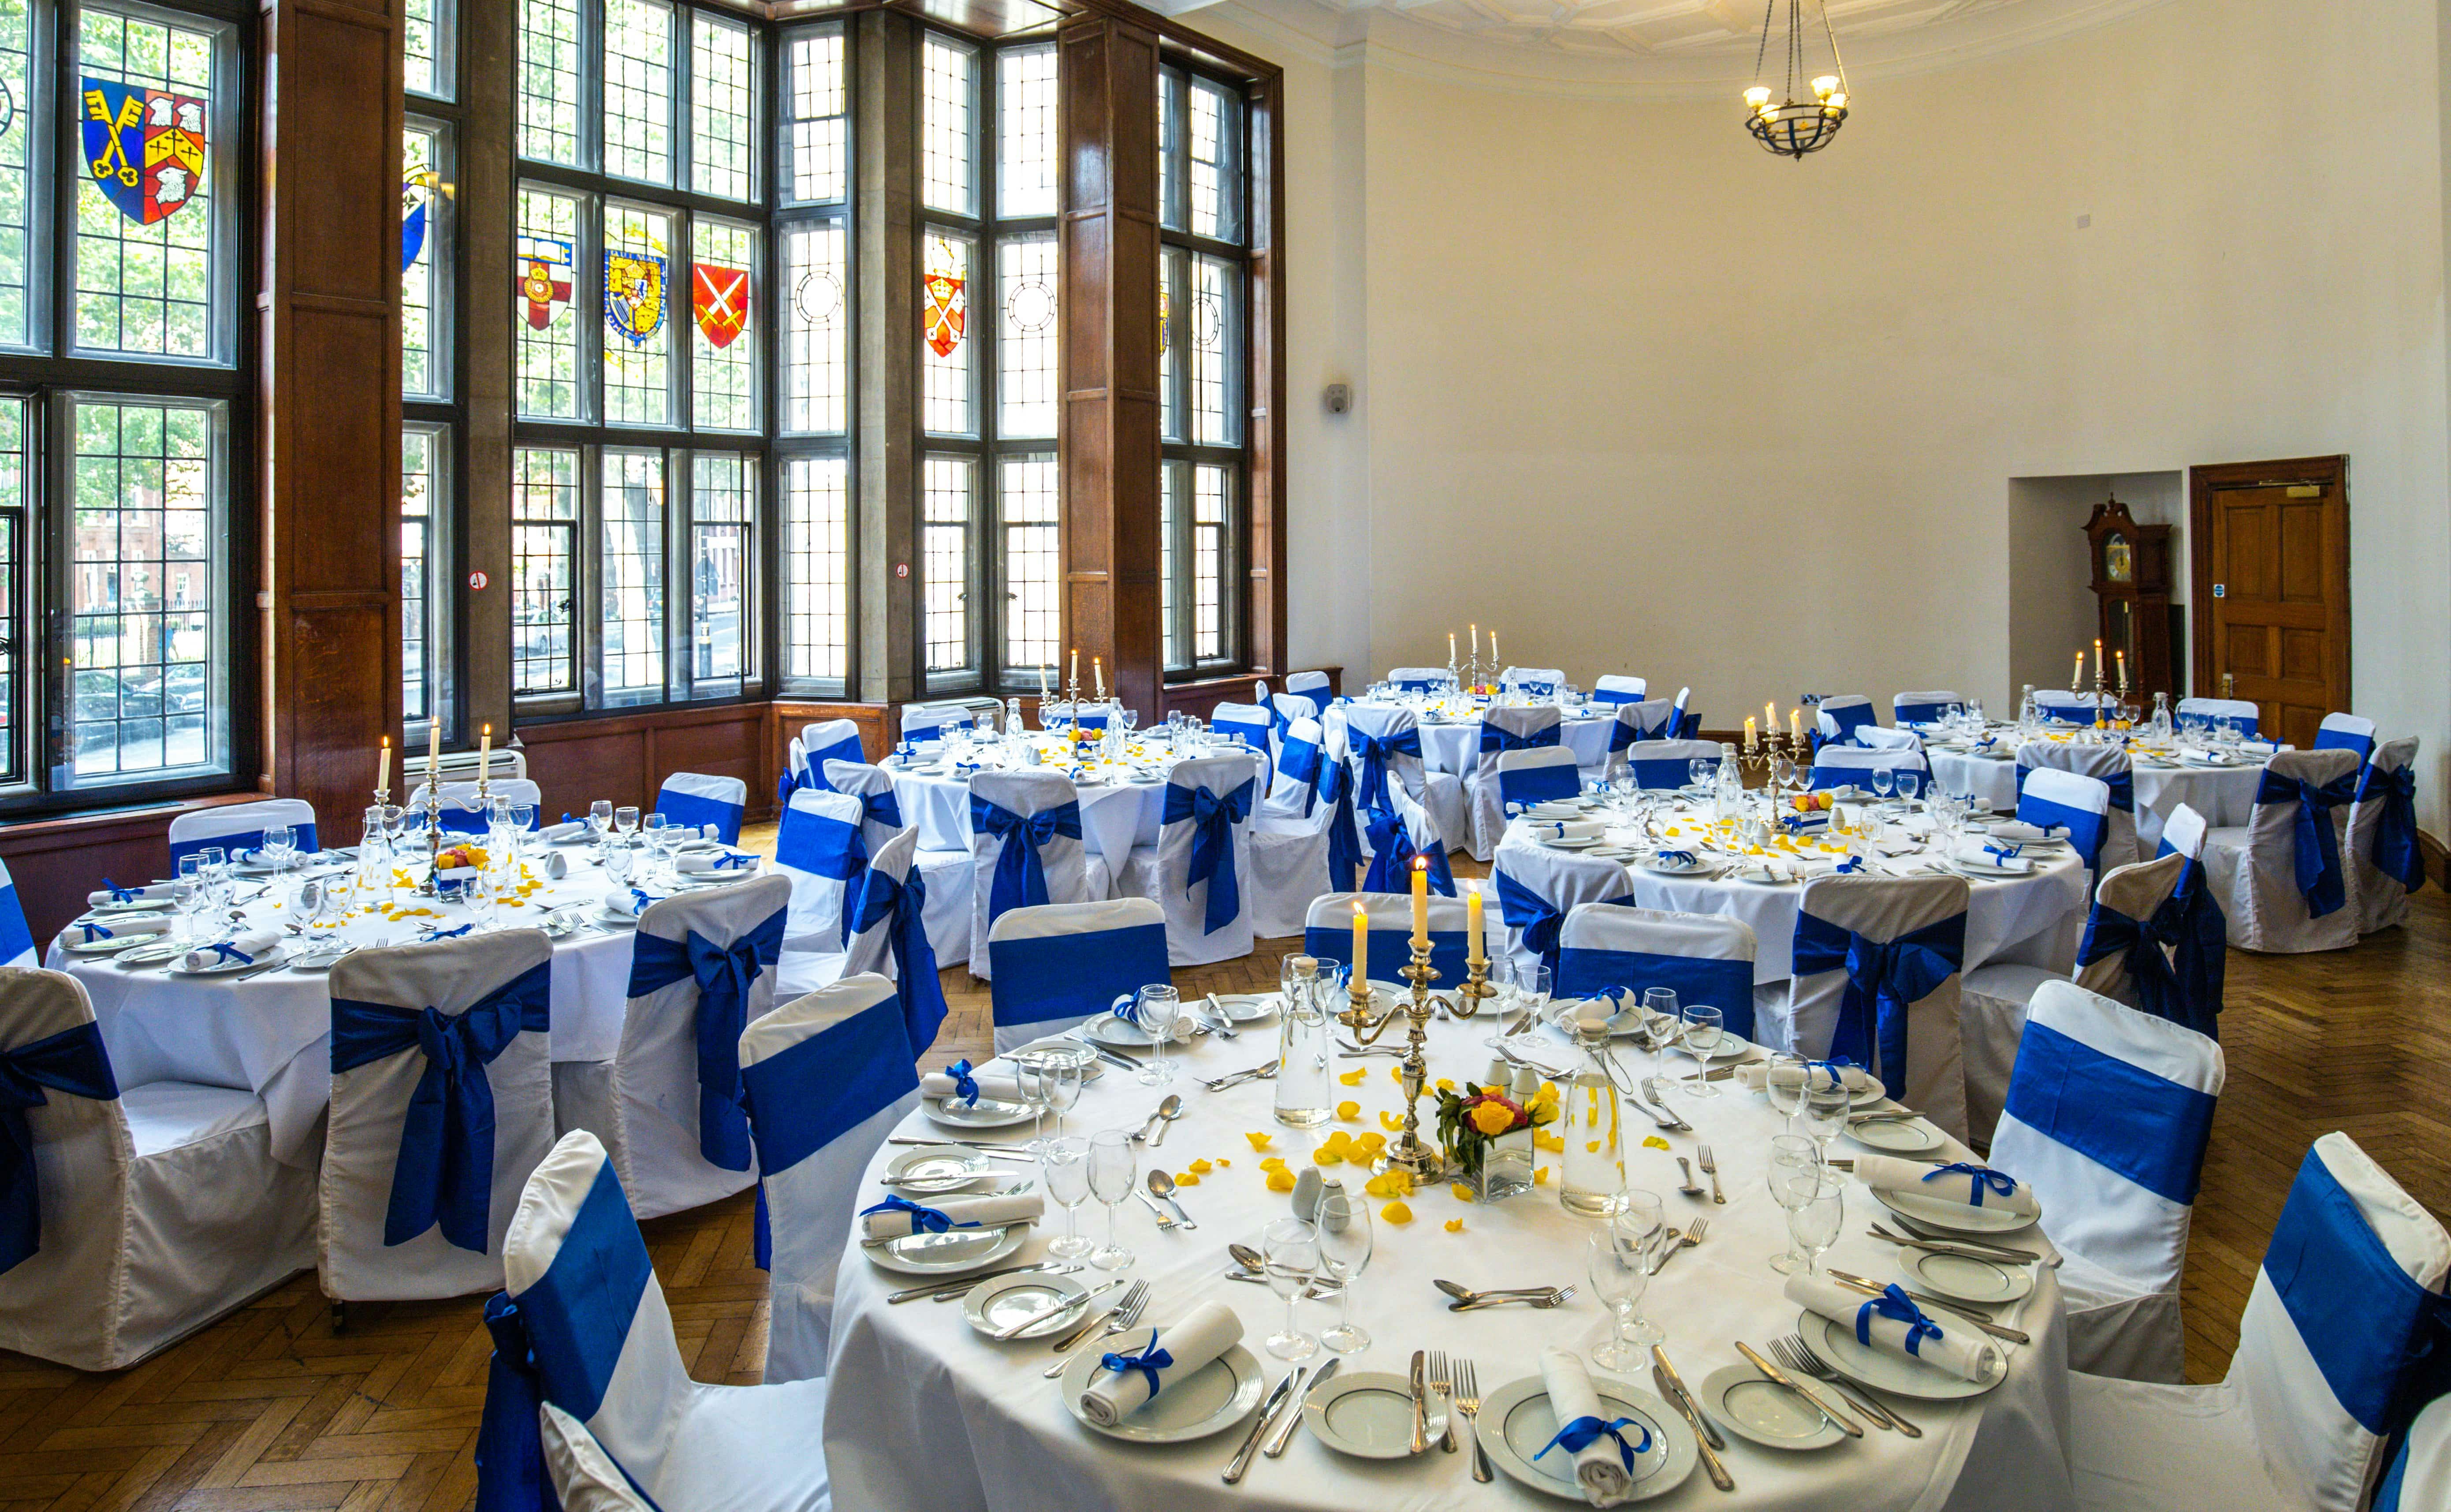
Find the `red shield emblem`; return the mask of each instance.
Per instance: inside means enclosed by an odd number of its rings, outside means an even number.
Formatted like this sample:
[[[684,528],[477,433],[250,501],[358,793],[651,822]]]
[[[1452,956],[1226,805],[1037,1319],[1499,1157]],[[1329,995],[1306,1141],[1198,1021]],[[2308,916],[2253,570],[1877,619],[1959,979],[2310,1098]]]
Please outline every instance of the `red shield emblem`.
[[[744,331],[749,313],[750,277],[747,270],[697,262],[693,270],[693,305],[698,327],[712,344],[718,348],[726,347]]]
[[[520,239],[517,288],[525,304],[526,321],[534,329],[546,329],[558,319],[571,300],[574,249],[567,240],[523,234]]]
[[[924,278],[925,308],[923,314],[926,343],[939,358],[949,357],[959,345],[965,332],[967,310],[966,279],[948,273],[930,273]]]

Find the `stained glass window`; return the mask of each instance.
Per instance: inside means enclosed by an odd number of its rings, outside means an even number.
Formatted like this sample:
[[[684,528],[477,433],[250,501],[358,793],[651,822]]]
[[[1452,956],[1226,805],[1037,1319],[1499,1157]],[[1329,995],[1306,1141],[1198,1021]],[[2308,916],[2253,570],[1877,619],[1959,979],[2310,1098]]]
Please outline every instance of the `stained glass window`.
[[[603,128],[603,167],[609,175],[666,185],[672,181],[674,11],[663,0],[604,0]]]
[[[930,434],[965,435],[974,432],[972,343],[969,325],[974,244],[971,238],[945,231],[931,231],[923,238],[921,361],[923,425]]]
[[[1057,244],[1053,233],[1007,239],[999,244],[998,431],[1007,438],[1052,437],[1056,434],[1058,414]]]
[[[755,571],[756,470],[753,460],[737,454],[700,452],[694,455],[689,559],[691,575],[691,676],[695,683],[728,681],[735,685],[753,673],[751,608]],[[718,690],[696,688],[700,697]]]
[[[641,206],[612,203],[604,207],[604,228],[602,362],[605,417],[608,423],[660,426],[672,423],[674,400],[673,334],[675,216]]]
[[[403,238],[415,240],[415,253],[402,274],[402,333],[403,395],[413,399],[447,399],[449,387],[448,313],[442,303],[447,296],[450,257],[450,198],[443,191],[448,173],[444,151],[446,127],[411,117],[403,130]]]
[[[796,457],[784,465],[784,527],[787,614],[785,643],[790,677],[836,682],[847,677],[851,606],[847,461],[837,457]]]
[[[938,455],[925,459],[922,491],[923,637],[927,669],[932,672],[957,670],[971,667],[970,592],[976,464],[970,457]]]
[[[704,10],[692,11],[692,180],[698,192],[735,200],[748,200],[755,194],[758,134],[755,36],[747,27]]]
[[[754,275],[758,266],[757,231],[747,226],[700,218],[693,223],[694,256],[690,271],[690,319],[694,422],[700,428],[744,431],[757,428],[756,379],[758,343],[755,326],[760,302],[754,298]]]
[[[519,195],[519,232],[515,252],[518,282],[513,294],[517,339],[517,409],[520,415],[550,419],[577,419],[582,416],[583,389],[578,381],[581,339],[577,307],[595,282],[585,276],[578,237],[580,203],[577,197],[533,187],[522,187]]]
[[[931,31],[923,40],[921,62],[921,200],[926,208],[964,215],[973,214],[976,207],[975,137],[977,52],[973,48]]]
[[[1004,666],[1014,670],[1057,663],[1061,624],[1061,573],[1057,459],[1050,454],[1004,458],[1000,465],[1000,515],[1003,530],[1002,553],[1007,600],[1004,613]]]
[[[846,233],[839,222],[794,223],[784,234],[784,339],[782,428],[788,432],[835,434],[845,430],[849,393]]]
[[[0,345],[25,345],[31,337],[28,291],[34,251],[30,237],[33,183],[28,170],[34,132],[29,122],[0,133]],[[0,88],[5,88],[11,112],[22,110],[31,99],[32,8],[29,0],[0,0]]]
[[[576,609],[579,504],[579,456],[574,449],[524,447],[514,452],[513,504],[513,691],[520,696],[566,693],[576,689]]]
[[[519,151],[522,157],[570,166],[580,166],[581,58],[579,0],[520,0],[518,75]]]
[[[447,478],[448,436],[440,426],[407,423],[402,427],[401,585],[402,649],[403,714],[407,724],[422,723],[439,705],[441,643],[437,588],[443,564],[439,552],[446,512],[441,490]]]
[[[74,304],[75,344],[96,352],[202,359],[225,355],[217,328],[220,246],[216,196],[232,131],[215,95],[220,51],[229,42],[226,29],[93,7],[78,11],[79,122],[99,116],[118,123],[99,159],[78,152],[86,172],[77,193]],[[174,151],[156,167],[146,146],[132,161],[127,148],[159,127],[170,127]]]
[[[794,31],[786,45],[788,106],[789,194],[797,202],[832,202],[845,198],[848,93],[845,77],[844,39],[839,26]]]
[[[607,703],[651,701],[662,696],[664,679],[664,546],[665,472],[661,452],[607,448],[602,451],[601,491],[600,604],[602,687]]]

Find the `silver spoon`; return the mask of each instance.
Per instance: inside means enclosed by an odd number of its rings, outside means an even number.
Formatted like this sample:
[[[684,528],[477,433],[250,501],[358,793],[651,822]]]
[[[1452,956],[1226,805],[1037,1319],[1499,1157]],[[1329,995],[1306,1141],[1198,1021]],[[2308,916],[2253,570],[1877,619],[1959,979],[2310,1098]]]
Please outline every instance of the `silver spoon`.
[[[1697,1198],[1703,1194],[1704,1188],[1695,1182],[1687,1157],[1677,1156],[1676,1162],[1684,1178],[1679,1189],[1682,1194]]]
[[[1152,1148],[1162,1146],[1172,1122],[1181,1116],[1183,1103],[1180,1094],[1169,1093],[1162,1102],[1157,1111],[1158,1127],[1153,1137],[1148,1141]]]
[[[1147,1174],[1146,1183],[1149,1189],[1172,1209],[1178,1223],[1183,1228],[1196,1230],[1199,1225],[1188,1216],[1175,1196],[1175,1181],[1164,1168],[1152,1168]]]
[[[1164,1121],[1168,1118],[1170,1109],[1180,1110],[1180,1095],[1169,1093],[1145,1120],[1133,1136],[1133,1143],[1148,1142],[1154,1129],[1162,1133]]]
[[[1436,1279],[1433,1285],[1458,1302],[1469,1303],[1487,1298],[1546,1296],[1558,1290],[1556,1286],[1541,1286],[1516,1288],[1491,1288],[1476,1290],[1450,1280]]]

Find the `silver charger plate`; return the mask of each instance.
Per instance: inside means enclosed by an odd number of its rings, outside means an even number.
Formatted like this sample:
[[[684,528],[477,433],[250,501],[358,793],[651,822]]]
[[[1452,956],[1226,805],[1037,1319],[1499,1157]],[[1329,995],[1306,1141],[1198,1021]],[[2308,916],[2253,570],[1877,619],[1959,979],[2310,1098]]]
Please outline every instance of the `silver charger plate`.
[[[1797,1330],[1814,1353],[1842,1375],[1863,1385],[1907,1398],[1928,1401],[1960,1401],[1986,1394],[2006,1380],[2007,1345],[1994,1341],[2003,1366],[1990,1382],[1971,1382],[1947,1370],[1857,1343],[1852,1331],[1809,1309],[1801,1312]]]
[[[870,1261],[882,1268],[899,1273],[922,1276],[954,1275],[990,1265],[1020,1249],[1031,1227],[1024,1221],[995,1228],[951,1229],[936,1234],[910,1234],[878,1244],[862,1246]]]
[[[1312,1389],[1300,1404],[1304,1424],[1323,1444],[1335,1451],[1359,1458],[1390,1460],[1409,1458],[1413,1411],[1408,1378],[1389,1372],[1345,1372]],[[1424,1412],[1427,1436],[1434,1441],[1445,1432],[1448,1415],[1434,1393],[1427,1396]]]
[[[1035,1339],[1053,1334],[1080,1321],[1088,1300],[1088,1289],[1069,1276],[1050,1272],[1034,1272],[995,1278],[973,1287],[962,1300],[963,1314],[973,1328],[990,1337],[1063,1301],[1069,1306],[1011,1336],[1016,1340]]]
[[[896,1156],[886,1168],[882,1179],[886,1183],[917,1193],[942,1193],[967,1188],[994,1174],[993,1161],[986,1154],[960,1147],[946,1145],[912,1149]]]
[[[1078,1351],[1060,1378],[1061,1395],[1068,1410],[1092,1431],[1123,1441],[1148,1443],[1175,1443],[1207,1438],[1235,1426],[1257,1407],[1268,1384],[1260,1361],[1239,1343],[1214,1361],[1181,1380],[1169,1382],[1158,1395],[1111,1426],[1100,1426],[1082,1414],[1077,1404],[1094,1371],[1101,1370],[1102,1352],[1085,1347]]]
[[[1969,1236],[1995,1236],[2024,1231],[2038,1222],[2038,1217],[2004,1209],[1982,1208],[1922,1194],[1873,1188],[1873,1196],[1890,1209],[1925,1227]]]
[[[1987,1304],[2012,1303],[2031,1293],[2035,1284],[2031,1267],[2004,1263],[1901,1247],[1898,1252],[1899,1269],[1908,1284],[1938,1295],[1971,1303]]]
[[[1558,1426],[1542,1377],[1536,1375],[1506,1384],[1485,1398],[1477,1424],[1480,1443],[1494,1466],[1529,1488],[1577,1502],[1584,1500],[1570,1459],[1559,1448],[1536,1463],[1533,1458],[1554,1437]],[[1636,1459],[1634,1483],[1623,1502],[1650,1500],[1673,1490],[1690,1476],[1698,1460],[1698,1442],[1680,1415],[1653,1394],[1609,1377],[1594,1373],[1591,1380],[1607,1418],[1632,1417],[1652,1434],[1652,1443]]]
[[[1823,1448],[1841,1442],[1845,1435],[1795,1389],[1769,1380],[1747,1364],[1722,1366],[1705,1379],[1696,1394],[1696,1402],[1709,1416],[1742,1438],[1773,1449],[1798,1451]]]

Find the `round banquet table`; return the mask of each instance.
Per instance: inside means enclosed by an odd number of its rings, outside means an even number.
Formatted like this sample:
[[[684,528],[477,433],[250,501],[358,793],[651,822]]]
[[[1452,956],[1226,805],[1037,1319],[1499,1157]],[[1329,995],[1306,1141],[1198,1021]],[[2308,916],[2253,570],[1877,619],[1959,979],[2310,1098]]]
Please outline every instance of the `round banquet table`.
[[[1461,776],[1472,772],[1477,766],[1482,729],[1480,719],[1434,722],[1424,715],[1419,725],[1426,770]],[[1567,712],[1561,719],[1561,743],[1574,751],[1578,767],[1593,768],[1607,761],[1610,734],[1616,721],[1614,706],[1590,706]]]
[[[74,975],[87,990],[118,1080],[124,1087],[168,1079],[248,1090],[265,1101],[275,1156],[289,1164],[312,1168],[321,1153],[313,1128],[330,1099],[328,973],[282,969],[238,980],[177,974],[162,967],[121,968],[110,956],[83,956],[65,950],[66,933],[50,946],[45,964]],[[550,982],[550,1057],[555,1061],[610,1060],[619,1043],[632,958],[631,931],[620,926],[590,924],[553,941]],[[545,879],[539,859],[528,863],[541,886],[521,904],[498,910],[500,927],[520,928],[556,906],[599,900],[612,885],[584,845],[551,848],[570,860],[569,876],[558,882]],[[411,943],[428,927],[455,928],[470,922],[471,911],[461,904],[421,898],[396,888],[394,899],[438,914],[394,921],[364,913],[337,932],[339,940],[361,946]],[[290,882],[242,907],[248,928],[279,929],[296,916],[286,904],[299,873]]]
[[[2061,848],[2037,859],[2033,872],[2014,876],[1971,877],[1963,970],[1997,961],[2017,962],[2065,972],[2071,970],[2088,897],[2086,868],[2069,850]],[[1789,979],[1802,882],[1760,883],[1742,880],[1730,873],[1697,876],[1670,875],[1633,863],[1625,866],[1629,891],[1637,906],[1648,909],[1734,915],[1751,925],[1756,936],[1755,984],[1764,985]],[[1505,870],[1508,852],[1539,845],[1526,820],[1512,820],[1495,857],[1494,869]],[[1678,805],[1678,828],[1702,822],[1699,810]],[[1605,838],[1631,846],[1639,838],[1636,831],[1611,829]],[[1825,874],[1838,864],[1835,856],[1805,864],[1812,874]],[[1915,855],[1880,863],[1904,869],[1920,863]],[[1692,843],[1696,832],[1690,830],[1672,843]]]
[[[1167,775],[1177,760],[1248,749],[1237,741],[1193,736],[1191,748],[1177,750],[1172,736],[1162,729],[1129,736],[1124,759],[1093,762],[1076,779],[1085,848],[1118,867],[1135,846],[1155,846],[1163,823]],[[936,757],[913,762],[896,756],[885,762],[904,821],[918,828],[920,849],[969,851],[971,846],[968,776],[977,769]],[[1053,754],[1061,745],[1041,735],[1041,756]],[[1001,750],[989,753],[990,762],[1003,761]]]
[[[1248,1424],[1196,1442],[1161,1447],[1110,1441],[1077,1422],[1043,1373],[1052,1341],[994,1343],[970,1328],[955,1303],[883,1301],[919,1279],[885,1271],[865,1260],[854,1230],[836,1283],[824,1444],[836,1506],[847,1512],[1205,1512],[1205,1508],[1314,1509],[1567,1506],[1508,1480],[1474,1483],[1470,1450],[1387,1462],[1344,1458],[1303,1429],[1282,1460],[1257,1459],[1238,1487],[1220,1480]],[[2069,1417],[2064,1306],[2050,1267],[2039,1266],[2035,1291],[1998,1320],[2032,1334],[1994,1390],[1961,1404],[1886,1398],[1924,1431],[1920,1441],[1877,1429],[1813,1454],[1767,1450],[1727,1432],[1735,1496],[1715,1491],[1702,1469],[1646,1506],[1903,1512],[1948,1508],[2050,1512],[2073,1504],[2062,1447]],[[1442,1185],[1416,1193],[1402,1226],[1373,1213],[1376,1251],[1358,1287],[1353,1314],[1373,1339],[1343,1369],[1402,1373],[1414,1348],[1440,1348],[1475,1362],[1483,1397],[1537,1370],[1545,1345],[1589,1353],[1609,1332],[1583,1268],[1589,1221],[1565,1212],[1544,1184],[1493,1208],[1461,1202]],[[1290,1368],[1265,1350],[1285,1306],[1266,1286],[1225,1282],[1229,1241],[1256,1245],[1267,1222],[1288,1213],[1287,1198],[1269,1192],[1245,1131],[1265,1132],[1297,1168],[1326,1130],[1296,1131],[1273,1122],[1269,1081],[1209,1094],[1194,1080],[1254,1065],[1276,1052],[1272,1023],[1261,1022],[1233,1042],[1195,1040],[1174,1083],[1186,1109],[1155,1155],[1179,1177],[1196,1158],[1231,1160],[1178,1195],[1200,1228],[1162,1232],[1137,1199],[1116,1209],[1121,1239],[1138,1257],[1122,1277],[1150,1284],[1144,1325],[1167,1325],[1204,1299],[1230,1305],[1271,1385]],[[1694,1134],[1661,1135],[1689,1158],[1700,1143],[1715,1148],[1728,1203],[1681,1197],[1672,1155],[1627,1137],[1629,1184],[1659,1194],[1672,1224],[1711,1219],[1705,1242],[1679,1252],[1652,1284],[1642,1312],[1666,1329],[1666,1351],[1690,1388],[1740,1359],[1732,1340],[1764,1350],[1799,1321],[1766,1258],[1786,1247],[1785,1218],[1764,1187],[1768,1141],[1783,1123],[1758,1096],[1723,1082],[1716,1098],[1675,1097]],[[1114,1067],[1085,1088],[1067,1132],[1135,1126],[1162,1094]],[[1894,1250],[1867,1232],[1879,1209],[1865,1188],[1847,1182],[1845,1229],[1824,1263],[1884,1282],[1898,1278]],[[1433,1277],[1481,1286],[1576,1284],[1578,1295],[1554,1311],[1510,1306],[1451,1314]],[[1431,1076],[1480,1076],[1495,1026],[1487,1020],[1429,1026]],[[1329,1125],[1357,1132],[1402,1102],[1385,1058],[1338,1063],[1369,1069],[1357,1098],[1364,1123]],[[1047,1221],[1005,1265],[1039,1261],[1064,1215],[1050,1205]],[[1300,1326],[1313,1334],[1334,1320],[1331,1302],[1302,1304]],[[890,1145],[870,1164],[857,1205],[875,1203]],[[1107,1216],[1092,1200],[1079,1212],[1084,1232],[1102,1236]],[[937,1132],[922,1108],[901,1125],[906,1136]],[[1029,1171],[999,1162],[998,1179]],[[1627,1375],[1650,1393],[1648,1369]]]
[[[2184,759],[2175,762],[2140,751],[2133,767],[2138,835],[2148,854],[2158,843],[2164,822],[2182,803],[2195,810],[2212,829],[2247,824],[2262,774],[2261,762],[2216,766]],[[1973,795],[1978,803],[1996,812],[2012,812],[2018,802],[2012,743],[2004,739],[2007,755],[1988,756],[1940,746],[1926,748],[1935,781],[1948,793]]]

